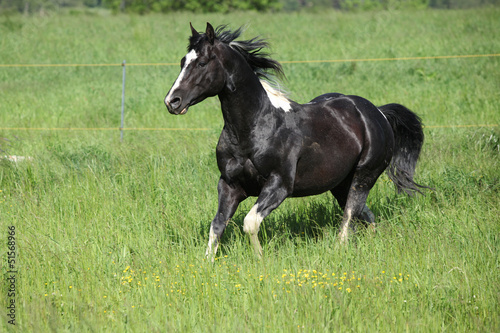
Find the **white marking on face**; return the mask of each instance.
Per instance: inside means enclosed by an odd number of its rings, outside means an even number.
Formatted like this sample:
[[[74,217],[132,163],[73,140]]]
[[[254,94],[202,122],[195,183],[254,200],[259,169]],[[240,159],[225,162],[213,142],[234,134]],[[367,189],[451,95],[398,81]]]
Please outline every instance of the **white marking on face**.
[[[165,99],[165,102],[169,101],[173,92],[178,88],[184,77],[186,69],[191,62],[195,60],[198,56],[198,55],[194,49],[190,51],[190,52],[186,54],[185,58],[185,62],[183,67],[178,77],[169,92]]]
[[[244,222],[243,231],[248,234],[257,234],[259,230],[260,225],[263,219],[262,215],[261,214],[257,212],[258,206],[258,204],[255,204],[246,216],[244,220]]]
[[[291,110],[291,106],[290,102],[283,92],[281,92],[272,87],[266,82],[261,80],[261,83],[266,92],[269,99],[272,105],[277,108],[280,108],[286,112],[288,112]]]

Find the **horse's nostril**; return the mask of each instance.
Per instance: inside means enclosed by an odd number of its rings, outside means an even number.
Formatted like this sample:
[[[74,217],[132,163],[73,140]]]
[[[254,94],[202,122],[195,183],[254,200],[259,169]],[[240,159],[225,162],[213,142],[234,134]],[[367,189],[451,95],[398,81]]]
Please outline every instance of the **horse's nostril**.
[[[180,106],[182,99],[178,97],[175,97],[171,99],[169,103],[172,108],[172,109],[176,109]]]

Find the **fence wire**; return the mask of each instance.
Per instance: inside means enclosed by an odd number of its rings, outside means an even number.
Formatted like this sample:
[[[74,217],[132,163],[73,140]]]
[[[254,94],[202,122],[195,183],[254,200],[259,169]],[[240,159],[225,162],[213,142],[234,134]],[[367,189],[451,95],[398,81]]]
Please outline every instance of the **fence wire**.
[[[330,63],[353,62],[366,62],[389,61],[427,60],[440,59],[478,58],[483,57],[499,57],[500,53],[494,54],[484,54],[462,55],[427,56],[415,57],[405,57],[383,58],[372,58],[350,59],[311,60],[289,60],[279,61],[283,64],[294,64],[317,63]],[[109,63],[107,64],[0,64],[0,67],[66,67],[100,67],[123,66],[123,63]],[[126,66],[179,66],[178,62],[174,63],[127,63]]]
[[[319,63],[365,62],[394,61],[425,60],[440,59],[457,59],[470,58],[493,57],[499,57],[500,53],[492,54],[453,55],[435,56],[402,57],[386,58],[372,58],[350,59],[311,60],[289,60],[281,61],[282,64],[296,64]],[[0,130],[15,131],[120,131],[123,136],[123,131],[207,131],[211,128],[125,128],[122,121],[122,126],[114,128],[47,128],[4,127],[0,127]],[[0,68],[44,67],[102,67],[123,66],[125,70],[125,60],[121,63],[95,64],[0,64]],[[466,125],[428,125],[423,127],[427,129],[448,128],[462,128],[485,127],[495,127],[500,126],[497,124],[470,124]],[[178,66],[178,63],[126,63],[126,66]]]

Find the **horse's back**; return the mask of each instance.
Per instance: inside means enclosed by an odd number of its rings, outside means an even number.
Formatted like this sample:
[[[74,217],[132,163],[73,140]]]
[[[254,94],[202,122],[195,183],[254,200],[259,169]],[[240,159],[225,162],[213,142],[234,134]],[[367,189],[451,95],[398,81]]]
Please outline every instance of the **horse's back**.
[[[356,128],[361,125],[366,130],[376,131],[377,127],[380,133],[390,132],[392,135],[392,130],[384,114],[370,101],[362,97],[354,95],[346,95],[338,93],[329,93],[318,96],[308,103],[303,105],[306,113],[313,115],[320,113],[326,113],[330,115],[332,125],[336,123],[350,127]]]
[[[327,101],[340,97],[345,96],[344,94],[338,93],[327,93],[316,97],[307,104],[313,104]]]
[[[308,103],[302,105],[303,118],[313,126],[329,126],[335,129],[339,127],[337,131],[363,131],[365,126],[372,122],[384,122],[385,118],[375,105],[366,99],[355,95],[345,95],[338,93],[329,93],[318,96]]]

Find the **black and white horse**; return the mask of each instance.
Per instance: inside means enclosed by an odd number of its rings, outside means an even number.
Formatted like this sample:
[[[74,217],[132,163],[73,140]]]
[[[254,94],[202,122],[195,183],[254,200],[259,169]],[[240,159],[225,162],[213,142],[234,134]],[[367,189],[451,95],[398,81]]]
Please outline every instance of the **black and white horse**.
[[[224,125],[216,150],[217,162],[221,175],[218,185],[218,210],[212,222],[206,256],[215,256],[221,235],[241,202],[251,195],[259,197],[245,218],[243,229],[248,235],[256,253],[261,256],[262,248],[257,237],[261,221],[288,197],[310,196],[330,191],[344,210],[339,236],[341,243],[347,242],[350,227],[357,219],[369,224],[374,223],[374,215],[366,205],[367,195],[385,169],[398,190],[411,194],[423,187],[413,181],[413,175],[424,138],[420,118],[401,104],[390,104],[378,107],[361,97],[336,93],[324,94],[305,104],[299,104],[289,99],[278,89],[269,84],[270,72],[283,76],[281,65],[263,51],[267,43],[259,38],[243,41],[237,41],[242,28],[232,31],[221,25],[216,30],[207,22],[206,33],[199,33],[191,25],[192,35],[189,39],[188,54],[181,60],[181,72],[165,98],[168,111],[173,114],[185,114],[189,107],[215,95],[219,95]]]

